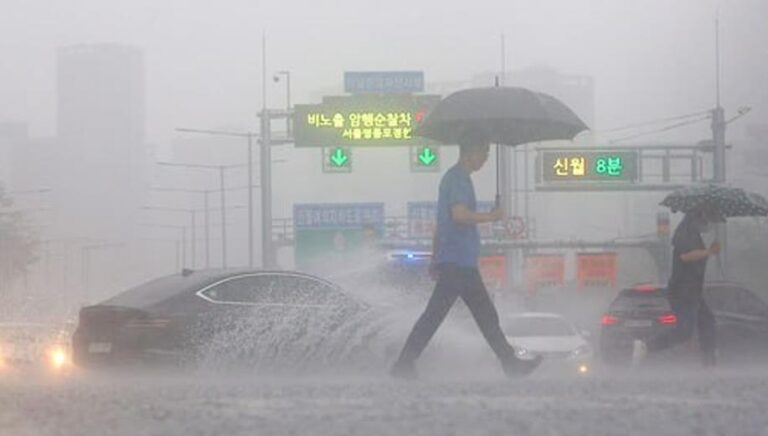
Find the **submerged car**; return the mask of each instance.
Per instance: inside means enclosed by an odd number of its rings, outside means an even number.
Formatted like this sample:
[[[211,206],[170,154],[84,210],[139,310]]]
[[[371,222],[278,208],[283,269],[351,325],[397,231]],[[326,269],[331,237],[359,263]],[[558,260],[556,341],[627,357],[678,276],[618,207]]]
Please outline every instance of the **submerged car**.
[[[186,363],[206,358],[232,358],[250,363],[282,354],[295,353],[295,361],[317,351],[317,345],[328,337],[328,333],[340,328],[357,314],[366,310],[366,304],[350,296],[336,285],[315,276],[292,271],[201,271],[162,277],[126,291],[99,304],[82,308],[79,315],[79,323],[72,339],[73,356],[76,364],[85,367],[155,362]]]
[[[531,360],[541,355],[543,364],[547,366],[560,365],[584,374],[590,372],[592,366],[593,350],[586,338],[586,332],[582,332],[560,315],[553,313],[542,313],[530,312],[508,316],[502,320],[502,329],[511,345],[515,348],[517,356],[522,359]]]
[[[67,326],[49,323],[21,322],[2,322],[0,326],[0,368],[1,372],[20,371],[35,371],[60,372],[68,369],[71,362],[69,340],[71,333]]]
[[[603,361],[610,364],[628,364],[631,360],[632,346],[634,339],[647,340],[669,329],[676,328],[678,320],[669,304],[666,287],[652,284],[641,284],[619,292],[601,319],[600,353]],[[718,354],[720,360],[736,360],[759,356],[764,358],[768,353],[768,304],[754,293],[741,285],[729,282],[707,282],[704,287],[704,298],[715,316]]]

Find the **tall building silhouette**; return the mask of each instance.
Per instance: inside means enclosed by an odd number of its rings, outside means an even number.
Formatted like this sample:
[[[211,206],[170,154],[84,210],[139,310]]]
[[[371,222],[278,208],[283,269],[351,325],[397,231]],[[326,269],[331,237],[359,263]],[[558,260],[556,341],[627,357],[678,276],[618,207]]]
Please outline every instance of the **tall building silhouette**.
[[[59,230],[65,234],[104,240],[120,240],[128,237],[141,204],[141,184],[145,163],[145,91],[143,53],[136,48],[115,44],[90,44],[61,47],[57,53],[57,115],[58,139],[56,181],[54,188],[56,192]]]

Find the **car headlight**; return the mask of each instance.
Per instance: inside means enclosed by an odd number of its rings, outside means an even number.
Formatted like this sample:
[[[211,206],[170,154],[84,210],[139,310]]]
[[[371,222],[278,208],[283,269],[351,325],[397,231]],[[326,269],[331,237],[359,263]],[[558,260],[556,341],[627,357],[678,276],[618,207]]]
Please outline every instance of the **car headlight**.
[[[47,363],[49,367],[53,370],[60,370],[66,368],[70,363],[69,354],[64,346],[57,345],[48,349],[47,354]]]

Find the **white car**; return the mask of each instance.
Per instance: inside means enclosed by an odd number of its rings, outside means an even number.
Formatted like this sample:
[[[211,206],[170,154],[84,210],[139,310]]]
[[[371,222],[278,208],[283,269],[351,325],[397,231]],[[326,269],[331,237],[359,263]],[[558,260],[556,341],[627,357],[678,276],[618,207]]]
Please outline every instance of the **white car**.
[[[510,344],[515,348],[517,356],[522,359],[533,359],[540,355],[544,362],[560,363],[583,374],[590,372],[594,353],[592,347],[585,338],[588,333],[578,331],[573,325],[558,314],[550,313],[520,313],[502,319],[501,326]]]
[[[71,334],[70,324],[58,325],[45,323],[23,322],[0,322],[0,374],[17,371],[40,369],[56,372],[65,371],[70,365],[69,339]]]

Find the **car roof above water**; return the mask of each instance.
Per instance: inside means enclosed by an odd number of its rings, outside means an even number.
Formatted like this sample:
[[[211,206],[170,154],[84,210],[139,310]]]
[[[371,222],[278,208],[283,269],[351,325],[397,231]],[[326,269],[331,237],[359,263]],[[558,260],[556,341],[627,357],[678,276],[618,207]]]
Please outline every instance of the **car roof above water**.
[[[255,274],[285,274],[298,275],[315,278],[317,280],[323,280],[309,275],[293,271],[239,269],[237,270],[213,270],[195,271],[191,273],[165,276],[140,284],[102,302],[98,305],[117,306],[136,308],[146,308],[162,302],[177,295],[196,292],[205,287],[225,279],[242,275]]]

